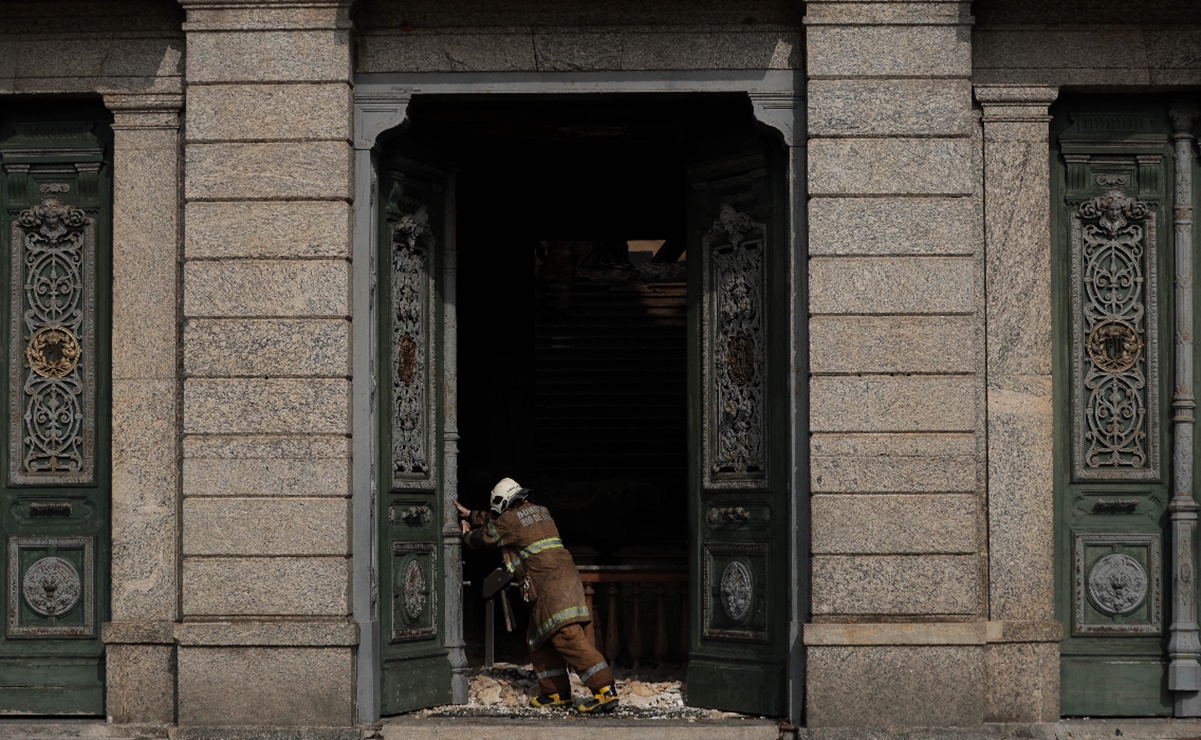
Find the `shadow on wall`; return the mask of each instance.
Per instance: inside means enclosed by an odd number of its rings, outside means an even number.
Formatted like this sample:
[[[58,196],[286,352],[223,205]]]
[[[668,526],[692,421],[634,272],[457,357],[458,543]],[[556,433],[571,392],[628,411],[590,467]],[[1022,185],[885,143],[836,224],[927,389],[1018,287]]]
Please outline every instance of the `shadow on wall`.
[[[183,10],[175,0],[124,0],[120,3],[86,0],[57,2],[49,13],[44,1],[4,1],[0,29],[0,94],[33,93],[49,94],[147,92],[179,93],[184,54]],[[65,33],[71,36],[69,43],[64,42]]]

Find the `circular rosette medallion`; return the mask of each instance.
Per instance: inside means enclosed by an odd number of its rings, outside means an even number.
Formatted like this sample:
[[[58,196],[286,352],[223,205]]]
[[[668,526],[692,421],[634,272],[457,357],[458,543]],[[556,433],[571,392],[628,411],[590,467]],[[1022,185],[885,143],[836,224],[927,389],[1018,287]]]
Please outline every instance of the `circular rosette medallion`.
[[[1114,320],[1105,320],[1095,325],[1088,335],[1086,349],[1091,359],[1100,370],[1113,373],[1125,372],[1135,366],[1141,355],[1143,344],[1142,338],[1133,327],[1126,323]]]
[[[404,572],[403,579],[404,616],[411,623],[415,623],[421,618],[426,606],[428,586],[420,564],[415,561],[410,561]]]
[[[61,378],[70,373],[78,364],[82,351],[78,339],[69,329],[59,326],[48,326],[37,330],[28,341],[25,354],[32,370],[39,375],[46,378]]]
[[[51,556],[39,559],[26,572],[22,585],[23,594],[26,602],[33,611],[44,617],[61,617],[70,612],[79,603],[81,592],[81,580],[79,574],[71,563],[61,558]]]
[[[1124,554],[1114,553],[1102,557],[1093,565],[1088,578],[1088,592],[1090,600],[1099,611],[1111,616],[1117,616],[1127,614],[1135,610],[1143,601],[1146,595],[1148,580],[1145,569],[1135,558]]]
[[[723,572],[720,581],[721,600],[724,611],[730,619],[736,622],[741,622],[748,616],[751,606],[753,589],[752,576],[746,565],[738,561],[734,561],[729,563]]]

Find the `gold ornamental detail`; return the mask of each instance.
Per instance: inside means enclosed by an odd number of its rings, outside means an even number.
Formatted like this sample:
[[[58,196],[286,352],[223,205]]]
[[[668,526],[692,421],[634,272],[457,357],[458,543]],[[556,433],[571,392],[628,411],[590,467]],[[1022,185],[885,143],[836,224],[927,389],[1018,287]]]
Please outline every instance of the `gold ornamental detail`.
[[[1143,339],[1134,328],[1123,322],[1111,320],[1106,320],[1095,325],[1087,337],[1086,348],[1091,359],[1100,370],[1111,373],[1120,373],[1129,370],[1135,366],[1139,359],[1143,350]]]
[[[732,382],[739,386],[746,386],[754,380],[755,374],[755,344],[754,339],[749,333],[744,331],[730,338],[727,349],[727,375]]]
[[[78,365],[82,352],[80,344],[75,334],[65,327],[57,326],[48,326],[38,330],[30,337],[25,350],[25,354],[32,370],[39,375],[46,378],[60,378],[66,376]]]

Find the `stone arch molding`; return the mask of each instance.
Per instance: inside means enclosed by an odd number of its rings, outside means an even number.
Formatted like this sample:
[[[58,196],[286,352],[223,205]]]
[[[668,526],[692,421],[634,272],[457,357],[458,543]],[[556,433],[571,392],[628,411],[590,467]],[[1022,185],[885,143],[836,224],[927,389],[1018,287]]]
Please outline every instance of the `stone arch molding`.
[[[740,92],[748,95],[756,120],[778,132],[788,147],[800,145],[805,129],[803,91],[805,82],[790,70],[753,73],[690,72],[669,74],[641,73],[600,74],[590,73],[552,75],[523,73],[444,75],[440,74],[386,75],[362,75],[357,79],[354,106],[354,149],[371,150],[385,133],[403,125],[409,104],[415,94],[484,93],[556,94],[573,93],[657,93]]]

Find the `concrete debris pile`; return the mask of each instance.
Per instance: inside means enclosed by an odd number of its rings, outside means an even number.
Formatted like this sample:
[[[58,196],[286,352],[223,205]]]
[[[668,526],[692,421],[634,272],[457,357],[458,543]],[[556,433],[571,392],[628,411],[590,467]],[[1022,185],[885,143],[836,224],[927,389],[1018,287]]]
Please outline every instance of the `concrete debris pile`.
[[[507,663],[498,663],[491,668],[472,668],[469,675],[468,702],[464,705],[436,707],[417,713],[424,716],[448,717],[489,716],[540,716],[549,713],[563,714],[557,710],[535,709],[528,706],[529,698],[538,693],[537,682],[530,667]],[[640,669],[636,671],[618,668],[615,672],[620,703],[615,716],[643,719],[716,719],[741,717],[733,713],[685,706],[686,689],[681,669]],[[572,672],[571,677],[573,699],[578,702],[588,696],[587,690]]]

